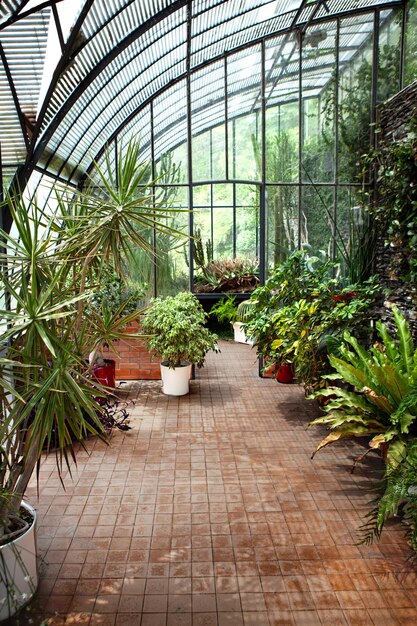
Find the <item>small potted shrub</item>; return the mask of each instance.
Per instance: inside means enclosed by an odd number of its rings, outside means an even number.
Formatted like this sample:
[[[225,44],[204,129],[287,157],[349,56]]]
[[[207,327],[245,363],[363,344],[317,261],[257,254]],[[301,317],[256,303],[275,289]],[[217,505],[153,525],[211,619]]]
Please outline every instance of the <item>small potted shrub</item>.
[[[142,319],[141,328],[148,349],[158,355],[161,359],[161,374],[163,385],[163,392],[168,395],[186,395],[189,391],[189,382],[191,365],[203,366],[206,353],[210,350],[217,350],[217,336],[209,331],[205,326],[207,315],[195,296],[189,292],[183,292],[173,296],[154,299]]]

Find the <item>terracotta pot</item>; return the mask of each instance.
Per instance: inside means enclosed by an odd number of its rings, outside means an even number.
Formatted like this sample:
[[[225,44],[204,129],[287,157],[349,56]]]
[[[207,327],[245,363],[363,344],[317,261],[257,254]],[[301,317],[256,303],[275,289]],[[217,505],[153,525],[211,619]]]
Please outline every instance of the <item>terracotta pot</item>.
[[[95,380],[104,386],[109,388],[114,389],[116,385],[115,380],[115,376],[116,362],[111,359],[105,359],[105,365],[97,365],[93,366],[93,372]]]
[[[282,383],[292,383],[294,380],[294,367],[292,363],[288,364],[282,364],[278,367],[276,378],[277,382]]]

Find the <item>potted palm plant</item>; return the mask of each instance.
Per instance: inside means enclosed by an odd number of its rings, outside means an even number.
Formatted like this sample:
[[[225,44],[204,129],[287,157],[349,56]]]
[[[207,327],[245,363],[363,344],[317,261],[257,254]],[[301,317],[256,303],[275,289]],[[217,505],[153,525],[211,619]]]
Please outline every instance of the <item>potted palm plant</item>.
[[[94,322],[85,304],[93,292],[87,285],[99,285],[103,270],[110,265],[120,275],[131,246],[148,247],[141,234],[143,225],[167,232],[165,214],[161,207],[156,208],[149,191],[152,183],[144,184],[147,167],[139,162],[139,145],[131,143],[119,161],[116,178],[108,158],[104,170],[95,167],[95,185],[82,192],[53,190],[54,204],[46,210],[39,208],[35,199],[27,204],[18,193],[6,199],[13,222],[13,235],[0,229],[0,280],[2,287],[0,381],[0,621],[10,619],[32,596],[37,587],[36,546],[34,537],[36,514],[32,507],[22,502],[28,483],[43,454],[54,453],[60,475],[64,467],[76,460],[73,444],[91,434],[105,437],[100,418],[103,410],[98,398],[106,392],[93,378],[85,357],[102,344],[122,336],[127,317],[121,317],[104,326]],[[159,225],[158,216],[164,221]]]
[[[186,395],[189,391],[189,382],[191,365],[203,366],[207,351],[217,349],[217,336],[209,331],[205,326],[207,315],[195,296],[190,292],[182,292],[174,296],[170,296],[163,299],[159,298],[152,301],[151,306],[145,313],[141,325],[141,330],[145,335],[145,341],[149,350],[162,358],[161,369],[161,374],[163,385],[163,392],[168,395]]]

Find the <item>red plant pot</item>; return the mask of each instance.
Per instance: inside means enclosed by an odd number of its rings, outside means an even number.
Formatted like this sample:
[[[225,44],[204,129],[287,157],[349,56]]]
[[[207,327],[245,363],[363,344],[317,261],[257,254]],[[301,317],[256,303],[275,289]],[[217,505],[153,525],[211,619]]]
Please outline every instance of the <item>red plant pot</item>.
[[[341,302],[339,301],[347,302],[356,297],[357,297],[357,293],[352,291],[353,292],[347,292],[339,294],[332,295],[331,297],[334,302]]]
[[[280,383],[292,383],[294,380],[294,368],[293,364],[281,364],[277,371],[276,380]]]
[[[109,388],[114,389],[116,385],[115,381],[115,377],[116,361],[109,359],[105,359],[105,365],[93,366],[93,374],[96,381],[104,386]]]

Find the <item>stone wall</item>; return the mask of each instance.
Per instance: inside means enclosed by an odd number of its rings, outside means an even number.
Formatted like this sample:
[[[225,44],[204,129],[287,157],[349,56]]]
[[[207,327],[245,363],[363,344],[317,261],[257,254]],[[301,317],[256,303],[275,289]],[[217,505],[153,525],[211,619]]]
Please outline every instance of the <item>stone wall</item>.
[[[402,313],[409,319],[410,325],[414,338],[417,339],[417,315],[415,307],[417,306],[417,291],[410,284],[402,280],[405,252],[400,248],[391,246],[385,239],[383,232],[378,239],[376,257],[376,272],[380,277],[381,286],[384,293],[380,300],[378,313],[383,321],[392,329],[392,317],[391,308],[395,303]],[[378,114],[378,125],[381,130],[380,137],[383,142],[398,140],[405,135],[408,123],[413,115],[417,115],[417,81],[416,81],[394,96],[380,107]]]

